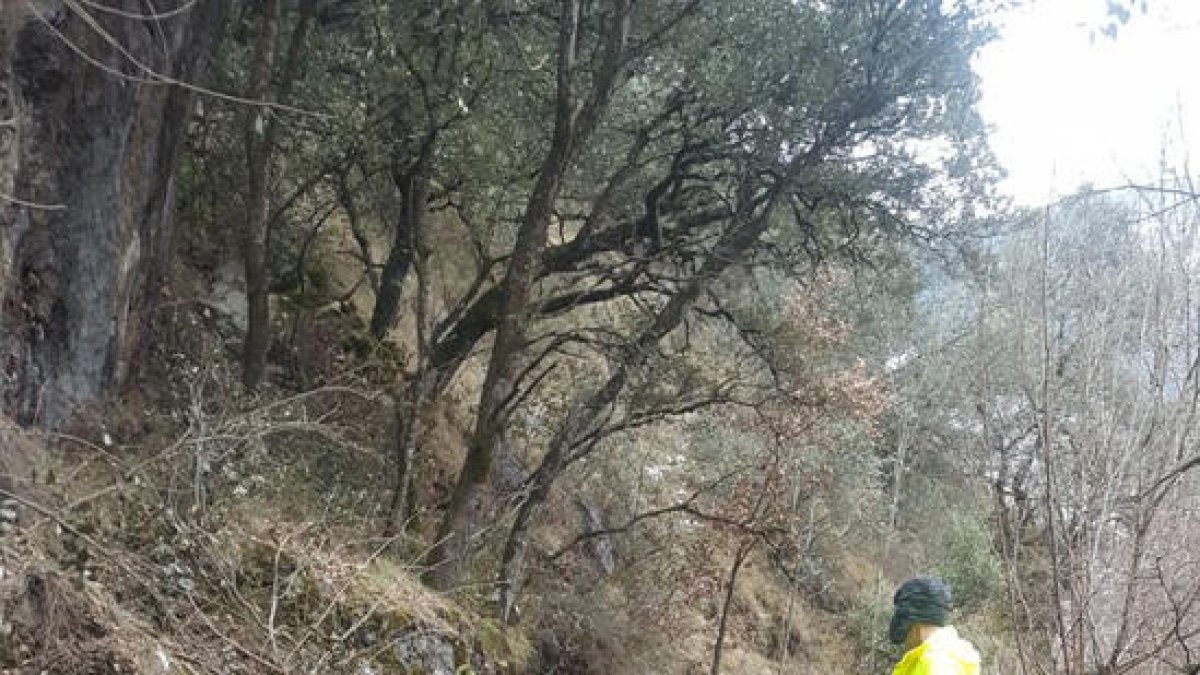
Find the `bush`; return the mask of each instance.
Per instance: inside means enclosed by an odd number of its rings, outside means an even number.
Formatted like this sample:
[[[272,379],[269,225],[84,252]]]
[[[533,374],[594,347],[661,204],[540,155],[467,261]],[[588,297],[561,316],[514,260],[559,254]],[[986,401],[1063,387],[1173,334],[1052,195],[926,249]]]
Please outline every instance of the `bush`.
[[[987,523],[973,514],[958,513],[951,516],[943,529],[935,554],[938,558],[936,568],[938,573],[952,588],[956,607],[966,613],[974,613],[1000,592],[1003,582],[1001,562],[992,549]]]

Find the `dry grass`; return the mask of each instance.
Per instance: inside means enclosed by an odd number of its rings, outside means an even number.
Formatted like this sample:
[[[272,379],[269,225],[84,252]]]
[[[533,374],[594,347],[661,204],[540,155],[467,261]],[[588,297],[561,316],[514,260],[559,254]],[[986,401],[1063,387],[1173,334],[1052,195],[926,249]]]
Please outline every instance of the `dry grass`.
[[[80,673],[116,661],[124,672],[161,672],[164,658],[175,673],[353,672],[362,663],[397,672],[388,643],[397,635],[415,632],[443,637],[464,655],[483,656],[502,673],[529,672],[535,662],[561,673],[629,674],[706,672],[715,634],[717,591],[693,595],[697,583],[723,579],[725,544],[716,533],[651,523],[618,544],[618,574],[603,579],[584,546],[551,563],[534,554],[521,631],[484,618],[496,551],[487,548],[479,555],[480,583],[452,596],[431,592],[419,582],[416,565],[437,511],[427,511],[413,541],[393,542],[377,538],[391,477],[380,448],[389,410],[377,393],[405,364],[414,290],[406,289],[402,323],[393,334],[400,344],[385,376],[320,372],[329,386],[299,395],[268,386],[256,399],[241,395],[222,337],[185,304],[173,309],[162,335],[182,335],[151,365],[154,385],[118,409],[97,411],[48,455],[39,448],[17,457],[0,453],[0,470],[29,478],[51,515],[25,525],[28,564],[0,593],[5,608],[29,604],[28,578],[47,578],[55,610],[21,625],[30,661],[44,664],[69,663]],[[530,548],[555,551],[581,531],[575,496],[580,495],[616,519],[677,500],[694,456],[682,422],[650,427],[581,463],[552,493]],[[774,663],[788,606],[785,586],[761,561],[746,568],[738,584],[723,673],[853,672],[854,644],[844,620],[800,599],[796,604],[789,662]],[[484,363],[478,355],[463,366],[445,396],[425,410],[418,481],[420,505],[430,510],[444,497],[461,461]],[[608,367],[599,356],[588,351],[555,372],[515,422],[509,450],[530,465],[535,460],[568,400]],[[440,257],[431,271],[434,315],[465,286],[472,268],[457,224],[433,228]],[[548,329],[591,323],[631,329],[640,315],[628,302],[597,305],[546,324]],[[58,534],[63,523],[88,532],[91,561],[76,568]],[[358,268],[339,258],[329,284],[335,294],[350,290]],[[322,247],[327,255],[355,246],[342,226],[334,222]],[[361,287],[354,297],[355,309],[364,321],[373,298]],[[855,587],[874,570],[850,568],[840,587]],[[503,535],[505,510],[498,508],[488,543]],[[200,481],[195,469],[198,457],[212,464]],[[104,433],[115,434],[117,447],[107,448]],[[707,537],[713,547],[693,546]]]
[[[390,659],[389,640],[413,630],[443,635],[467,655],[492,647],[505,662],[522,663],[530,651],[520,635],[490,629],[486,645],[477,615],[421,585],[412,566],[395,557],[393,543],[380,540],[367,495],[379,493],[365,467],[375,450],[339,421],[346,414],[362,420],[361,412],[338,396],[361,402],[365,398],[349,388],[268,401],[242,412],[201,402],[192,407],[179,438],[122,438],[126,448],[107,448],[104,427],[81,425],[68,437],[36,437],[6,428],[0,471],[22,480],[23,518],[17,535],[0,541],[0,667],[34,667],[50,673],[169,672],[228,673],[349,672],[358,663]],[[195,501],[195,459],[201,450],[212,463],[200,506]],[[338,471],[337,492],[325,489],[328,471]]]

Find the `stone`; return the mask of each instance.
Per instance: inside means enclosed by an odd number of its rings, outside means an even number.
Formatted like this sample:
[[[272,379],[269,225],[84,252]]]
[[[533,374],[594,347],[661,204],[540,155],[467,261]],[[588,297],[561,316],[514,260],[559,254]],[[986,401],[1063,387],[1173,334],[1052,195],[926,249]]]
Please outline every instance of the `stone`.
[[[455,646],[449,637],[431,631],[415,631],[404,633],[392,641],[392,651],[399,664],[411,672],[417,672],[429,675],[456,675]]]

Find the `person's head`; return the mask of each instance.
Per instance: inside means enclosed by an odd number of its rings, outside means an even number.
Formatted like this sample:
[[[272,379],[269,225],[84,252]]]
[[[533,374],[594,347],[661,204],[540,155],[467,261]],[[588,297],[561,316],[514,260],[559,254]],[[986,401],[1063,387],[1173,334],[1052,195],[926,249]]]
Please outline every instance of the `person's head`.
[[[924,640],[924,628],[946,626],[949,621],[949,613],[952,606],[952,597],[949,587],[937,577],[917,577],[904,582],[895,593],[893,601],[894,609],[889,628],[889,639],[895,644],[903,644],[910,648]]]

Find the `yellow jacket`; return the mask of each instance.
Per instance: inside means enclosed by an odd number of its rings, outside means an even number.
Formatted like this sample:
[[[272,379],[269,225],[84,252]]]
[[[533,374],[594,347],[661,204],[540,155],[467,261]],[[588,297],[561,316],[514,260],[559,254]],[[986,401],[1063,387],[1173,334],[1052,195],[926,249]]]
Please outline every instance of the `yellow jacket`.
[[[893,675],[980,675],[980,658],[978,653],[970,643],[960,637],[954,627],[943,627],[934,632],[924,643],[908,651],[893,671]]]

